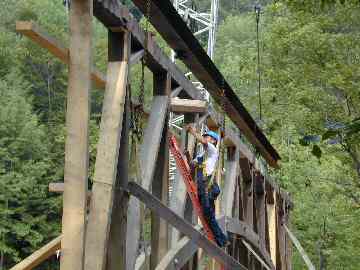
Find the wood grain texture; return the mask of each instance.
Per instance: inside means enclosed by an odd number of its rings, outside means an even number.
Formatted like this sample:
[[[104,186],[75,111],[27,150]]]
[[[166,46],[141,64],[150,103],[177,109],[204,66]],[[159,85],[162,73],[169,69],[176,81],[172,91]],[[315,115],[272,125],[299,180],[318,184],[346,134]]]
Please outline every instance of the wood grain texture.
[[[59,236],[53,240],[32,254],[11,268],[10,270],[32,270],[43,262],[50,257],[55,254],[57,250],[61,249],[61,236]]]
[[[91,201],[86,236],[85,270],[100,270],[105,269],[106,265],[108,241],[110,232],[110,225],[112,213],[115,188],[118,170],[117,169],[124,111],[129,64],[130,46],[130,33],[123,33],[123,35],[113,37],[122,48],[121,56],[116,52],[109,59],[107,74],[107,81],[103,104],[103,108],[100,127],[99,141],[98,141]]]
[[[74,270],[83,269],[85,240],[87,205],[88,182],[89,144],[89,136],[90,94],[91,83],[90,76],[91,72],[92,26],[92,13],[93,9],[91,0],[73,0],[71,6],[69,18],[70,22],[69,76],[68,81],[66,121],[65,161],[64,176],[63,213],[62,222],[62,255],[60,261],[60,270]]]

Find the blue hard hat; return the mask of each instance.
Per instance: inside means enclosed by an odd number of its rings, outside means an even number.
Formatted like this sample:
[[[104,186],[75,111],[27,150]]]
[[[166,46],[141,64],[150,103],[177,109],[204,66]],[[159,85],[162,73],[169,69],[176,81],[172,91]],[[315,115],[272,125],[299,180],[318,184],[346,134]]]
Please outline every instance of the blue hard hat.
[[[210,130],[203,134],[203,136],[209,136],[216,140],[217,141],[219,141],[219,135],[215,132]]]

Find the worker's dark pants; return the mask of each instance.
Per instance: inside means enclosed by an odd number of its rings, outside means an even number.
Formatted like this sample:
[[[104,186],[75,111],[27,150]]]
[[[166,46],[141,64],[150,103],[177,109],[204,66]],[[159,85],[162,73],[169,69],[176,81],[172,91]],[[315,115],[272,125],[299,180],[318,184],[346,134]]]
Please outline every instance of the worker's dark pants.
[[[216,241],[219,246],[222,247],[226,244],[227,238],[225,234],[222,231],[216,219],[215,214],[215,201],[220,193],[220,189],[218,184],[214,184],[210,187],[208,193],[207,190],[208,180],[210,180],[210,177],[206,178],[204,177],[202,169],[197,169],[197,186],[199,199],[206,219],[209,225],[209,226],[213,233]]]

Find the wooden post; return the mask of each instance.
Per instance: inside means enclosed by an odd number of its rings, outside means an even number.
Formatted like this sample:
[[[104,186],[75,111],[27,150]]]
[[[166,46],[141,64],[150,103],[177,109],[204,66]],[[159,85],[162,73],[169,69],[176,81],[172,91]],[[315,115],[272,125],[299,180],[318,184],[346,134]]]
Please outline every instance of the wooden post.
[[[267,206],[268,228],[268,233],[269,239],[270,253],[272,261],[275,266],[277,266],[277,229],[276,231],[277,221],[276,207],[277,201],[276,196],[276,192],[271,189],[267,191]]]
[[[169,159],[168,136],[168,116],[166,118],[159,149],[154,176],[152,183],[152,194],[166,205],[168,201],[169,173]],[[166,254],[168,247],[168,227],[166,221],[160,219],[159,215],[153,212],[151,213],[151,245],[150,270],[155,269],[157,264],[161,261],[162,257]],[[171,89],[171,79],[168,73],[160,73],[158,74],[154,74],[154,95],[170,95]]]
[[[86,237],[85,270],[100,270],[105,269],[107,254],[108,241],[112,214],[114,193],[117,175],[117,170],[120,142],[122,129],[124,106],[127,86],[128,66],[129,58],[131,47],[130,32],[121,32],[117,33],[109,32],[109,60],[107,74],[107,81],[103,105],[99,142],[98,143],[91,203]],[[126,178],[122,180],[126,183]]]
[[[186,203],[187,193],[185,184],[183,179],[179,170],[177,170],[176,173],[173,185],[173,190],[172,194],[170,198],[170,208],[176,213],[180,216],[184,217],[186,209]],[[185,128],[182,132],[182,138],[181,147],[184,151],[185,148],[189,151],[191,156],[192,156],[195,149],[196,139],[190,134],[186,135]],[[173,247],[177,244],[180,238],[180,233],[175,228],[171,227],[170,230],[170,246]],[[194,119],[193,115],[185,114],[184,117],[184,124],[194,123]],[[185,139],[188,135],[187,140]]]
[[[89,93],[91,85],[90,77],[91,69],[92,27],[92,23],[93,1],[74,0],[71,5],[69,22],[70,28],[69,74],[67,100],[66,125],[65,159],[64,178],[65,185],[64,189],[63,202],[62,233],[62,254],[60,264],[60,270],[83,270],[85,235],[88,183],[88,171],[89,153],[88,149],[89,135],[89,116],[90,110]]]
[[[265,238],[266,238],[265,234],[266,224],[265,220],[266,216],[265,209],[265,182],[264,178],[258,170],[256,173],[255,171],[254,186],[255,197],[256,219],[256,224],[257,230],[260,240],[260,244],[265,250]],[[260,263],[257,263],[257,269],[261,269],[262,267]]]
[[[106,270],[126,270],[126,266],[129,263],[126,261],[127,239],[123,236],[127,235],[128,210],[129,202],[129,196],[121,189],[126,187],[128,182],[129,154],[129,139],[130,117],[130,102],[128,93],[127,91],[125,106],[123,121],[117,168],[117,175],[115,188],[114,201],[111,220],[109,241],[108,242],[108,248]]]

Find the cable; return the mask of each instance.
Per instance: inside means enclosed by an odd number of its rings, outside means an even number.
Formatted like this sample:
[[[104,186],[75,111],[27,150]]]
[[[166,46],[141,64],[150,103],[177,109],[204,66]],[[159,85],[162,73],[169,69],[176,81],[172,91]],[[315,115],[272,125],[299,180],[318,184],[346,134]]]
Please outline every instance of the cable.
[[[262,109],[261,90],[261,82],[260,57],[260,53],[259,34],[259,26],[260,18],[261,8],[260,4],[256,4],[254,8],[256,16],[256,26],[257,44],[257,64],[258,82],[258,89],[259,107],[259,117],[261,121],[262,119]]]

